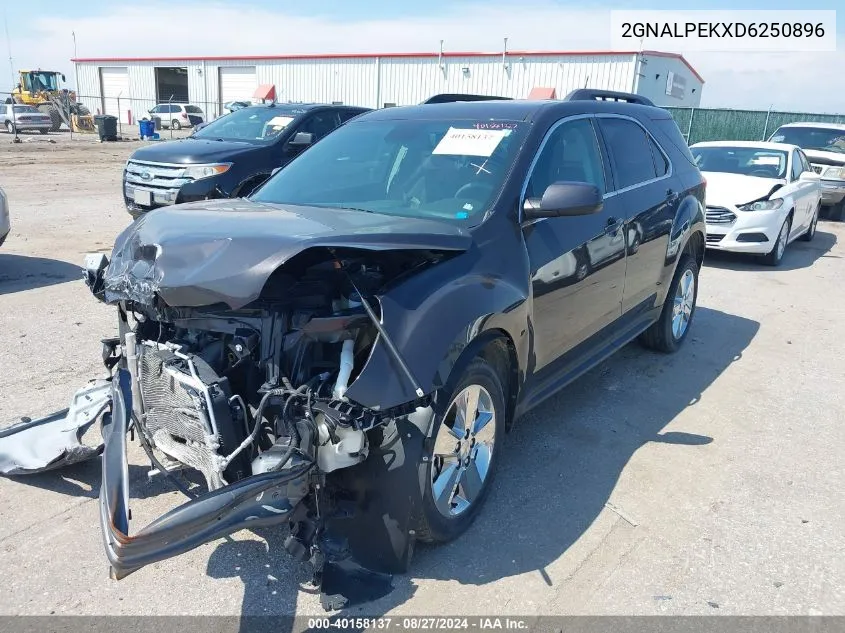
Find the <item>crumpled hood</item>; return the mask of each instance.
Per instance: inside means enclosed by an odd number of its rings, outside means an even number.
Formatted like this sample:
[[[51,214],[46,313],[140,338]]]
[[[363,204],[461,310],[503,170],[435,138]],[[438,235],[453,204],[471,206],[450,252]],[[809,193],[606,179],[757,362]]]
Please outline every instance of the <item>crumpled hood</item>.
[[[402,217],[331,208],[261,204],[242,199],[226,199],[163,207],[147,213],[128,227],[117,239],[104,278],[105,299],[108,303],[126,299],[152,305],[156,295],[170,307],[196,307],[223,303],[236,310],[257,299],[267,279],[277,267],[298,253],[312,247],[350,247],[371,250],[423,249],[461,251],[468,249],[471,243],[470,233],[458,225],[443,221]]]
[[[715,206],[726,207],[744,204],[767,196],[775,186],[785,184],[785,180],[765,178],[720,172],[706,172],[701,172],[707,181],[706,190],[706,202],[708,206]]]

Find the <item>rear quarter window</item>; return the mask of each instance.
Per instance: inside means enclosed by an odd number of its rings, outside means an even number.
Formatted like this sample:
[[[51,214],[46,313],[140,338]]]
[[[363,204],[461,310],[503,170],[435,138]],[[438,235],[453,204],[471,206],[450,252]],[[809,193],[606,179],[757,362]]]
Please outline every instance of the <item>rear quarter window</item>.
[[[688,145],[680,131],[677,124],[673,118],[667,117],[668,118],[653,119],[650,121],[651,125],[651,130],[659,140],[664,140],[670,144],[692,165],[696,164]]]

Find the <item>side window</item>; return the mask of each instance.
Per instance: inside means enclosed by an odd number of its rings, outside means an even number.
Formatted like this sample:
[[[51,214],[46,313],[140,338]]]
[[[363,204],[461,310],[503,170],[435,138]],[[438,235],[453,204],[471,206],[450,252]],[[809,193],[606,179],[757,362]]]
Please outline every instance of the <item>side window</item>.
[[[313,143],[325,136],[340,125],[340,118],[337,111],[327,111],[316,113],[307,118],[299,131],[311,133],[313,136]]]
[[[647,138],[651,151],[657,178],[666,175],[669,171],[669,163],[664,154],[654,140],[649,135]]]
[[[359,111],[349,110],[344,110],[340,112],[340,120],[341,124],[353,118],[359,114]]]
[[[614,168],[617,189],[623,189],[656,178],[657,172],[646,132],[641,126],[627,119],[615,118],[599,118],[599,124],[606,138],[612,164]]]
[[[803,170],[803,166],[799,155],[797,151],[792,151],[792,157],[791,180],[798,180]]]
[[[590,119],[577,119],[560,124],[548,137],[531,174],[526,191],[526,198],[541,198],[547,187],[555,182],[564,181],[586,182],[596,185],[602,194],[606,193],[606,188],[601,155],[596,134]]]
[[[801,160],[802,166],[803,171],[810,171],[810,172],[814,171],[807,158],[805,154],[800,150],[798,153]]]

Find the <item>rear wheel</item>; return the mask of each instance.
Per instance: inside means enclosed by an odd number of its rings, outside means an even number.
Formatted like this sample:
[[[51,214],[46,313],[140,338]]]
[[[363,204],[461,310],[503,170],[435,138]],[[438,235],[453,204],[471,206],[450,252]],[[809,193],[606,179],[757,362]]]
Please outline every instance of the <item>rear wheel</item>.
[[[14,124],[10,121],[7,121],[5,124],[6,131],[10,134],[14,134],[15,132],[15,128]]]
[[[179,130],[181,129],[181,125],[179,121],[175,119],[171,121],[171,128],[175,130]]]
[[[39,133],[43,135],[44,135],[48,134],[49,130],[41,128],[40,130],[39,128]]]
[[[845,212],[845,199],[836,204],[830,207],[827,215],[827,219],[834,221],[841,221]]]
[[[781,264],[787,246],[791,225],[791,218],[787,217],[784,221],[772,250],[768,254],[764,256],[764,261],[767,265],[776,267]]]
[[[420,465],[421,502],[415,522],[416,539],[425,542],[447,542],[460,536],[473,522],[488,494],[501,451],[500,447],[505,433],[505,394],[501,379],[493,367],[482,359],[474,359],[451,392],[445,411],[437,415],[434,422],[433,441],[424,453],[423,461]]]
[[[649,348],[666,353],[671,353],[677,351],[686,339],[693,321],[697,300],[698,281],[699,269],[695,259],[689,255],[684,255],[677,268],[665,300],[659,319],[641,335],[640,340],[642,344]]]
[[[811,220],[811,222],[806,232],[802,235],[802,239],[807,242],[812,241],[815,235],[820,211],[820,204],[816,209]]]

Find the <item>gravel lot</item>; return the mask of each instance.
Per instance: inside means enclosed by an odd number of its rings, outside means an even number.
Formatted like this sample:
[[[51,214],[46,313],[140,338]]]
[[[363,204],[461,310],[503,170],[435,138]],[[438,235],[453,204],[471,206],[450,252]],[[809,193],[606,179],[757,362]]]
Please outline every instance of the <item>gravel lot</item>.
[[[845,224],[820,223],[815,242],[792,244],[780,269],[769,269],[738,257],[710,256],[701,276],[699,307],[691,339],[679,355],[664,358],[632,345],[526,417],[509,437],[497,484],[480,519],[462,539],[445,547],[419,549],[410,575],[395,579],[396,591],[365,609],[367,614],[845,614],[845,450],[845,358],[842,341],[845,318]],[[102,372],[99,340],[116,332],[113,311],[93,300],[81,280],[79,266],[86,251],[109,251],[114,237],[130,221],[119,196],[122,164],[139,142],[104,143],[59,134],[16,145],[0,134],[0,182],[10,198],[13,228],[0,257],[0,426],[65,407],[75,389]],[[306,569],[293,564],[281,548],[281,534],[242,532],[136,573],[119,582],[109,580],[98,526],[98,462],[92,462],[58,473],[0,482],[0,568],[5,572],[0,611],[5,614],[322,614],[317,596],[305,585]],[[181,500],[178,494],[147,483],[143,459],[132,444],[135,529]]]

